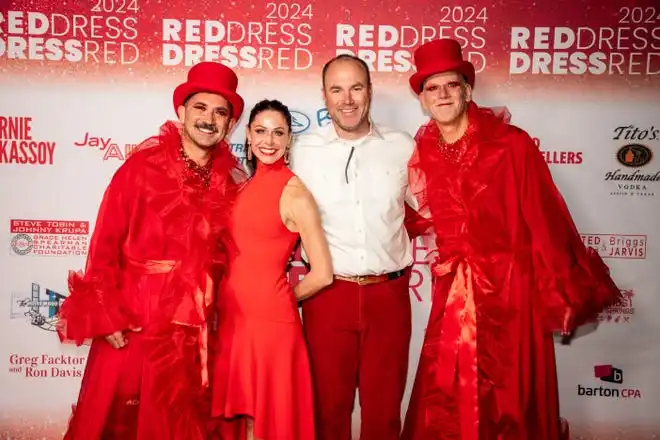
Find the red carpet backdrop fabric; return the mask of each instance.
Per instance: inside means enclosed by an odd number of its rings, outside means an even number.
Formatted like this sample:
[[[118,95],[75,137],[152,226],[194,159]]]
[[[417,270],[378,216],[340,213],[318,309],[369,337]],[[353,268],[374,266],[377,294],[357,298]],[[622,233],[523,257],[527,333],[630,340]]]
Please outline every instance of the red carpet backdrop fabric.
[[[174,87],[185,79],[187,68],[202,60],[218,60],[237,70],[247,109],[262,98],[279,98],[293,110],[295,134],[330,123],[321,95],[321,66],[336,53],[353,53],[363,58],[372,69],[374,85],[373,119],[413,134],[426,119],[406,81],[413,70],[412,53],[423,41],[454,36],[477,69],[475,100],[482,105],[507,109],[512,123],[530,132],[543,152],[587,245],[598,249],[625,295],[623,301],[602,314],[597,325],[583,327],[571,346],[557,346],[562,415],[569,420],[574,439],[629,440],[651,439],[660,433],[660,383],[658,378],[660,318],[660,4],[656,1],[482,0],[445,2],[382,0],[297,1],[15,0],[1,0],[0,5],[0,222],[4,230],[4,252],[0,252],[0,381],[0,437],[10,439],[60,439],[78,391],[88,347],[61,346],[54,331],[56,313],[67,292],[67,270],[83,268],[101,196],[112,175],[139,141],[153,134],[164,120],[175,118],[170,98]],[[410,295],[415,315],[408,389],[402,412],[406,407],[430,306],[427,249],[417,242]],[[233,153],[243,158],[245,114],[231,138]],[[294,283],[305,271],[298,261],[290,274]],[[355,409],[356,429],[359,433],[359,406]]]

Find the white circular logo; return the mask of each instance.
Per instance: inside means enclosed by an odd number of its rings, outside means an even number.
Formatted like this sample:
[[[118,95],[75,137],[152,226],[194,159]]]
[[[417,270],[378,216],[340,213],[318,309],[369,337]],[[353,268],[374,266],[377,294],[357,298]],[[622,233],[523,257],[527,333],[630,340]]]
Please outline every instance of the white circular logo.
[[[11,242],[11,247],[14,252],[19,255],[25,255],[31,252],[33,248],[33,240],[29,235],[21,233],[14,236]]]

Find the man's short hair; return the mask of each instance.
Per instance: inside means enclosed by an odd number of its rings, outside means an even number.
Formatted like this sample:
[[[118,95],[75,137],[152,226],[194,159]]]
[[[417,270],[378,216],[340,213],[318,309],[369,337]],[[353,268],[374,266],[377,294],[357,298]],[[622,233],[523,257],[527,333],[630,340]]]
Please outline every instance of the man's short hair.
[[[367,86],[370,91],[372,86],[370,71],[365,61],[358,57],[351,54],[341,54],[336,56],[330,60],[323,66],[322,73],[322,82],[323,88],[325,88],[326,82],[326,77],[327,71],[331,65],[335,62],[344,60],[357,62],[361,66],[365,73],[367,78]]]

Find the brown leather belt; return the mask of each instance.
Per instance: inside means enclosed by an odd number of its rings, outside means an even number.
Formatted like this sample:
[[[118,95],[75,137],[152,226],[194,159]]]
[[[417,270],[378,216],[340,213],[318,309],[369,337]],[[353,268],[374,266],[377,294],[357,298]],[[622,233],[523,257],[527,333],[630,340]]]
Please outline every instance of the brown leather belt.
[[[338,280],[357,283],[359,285],[368,285],[375,284],[387,281],[396,279],[402,276],[405,272],[405,270],[399,270],[399,271],[378,275],[363,275],[349,276],[335,275],[334,278]]]

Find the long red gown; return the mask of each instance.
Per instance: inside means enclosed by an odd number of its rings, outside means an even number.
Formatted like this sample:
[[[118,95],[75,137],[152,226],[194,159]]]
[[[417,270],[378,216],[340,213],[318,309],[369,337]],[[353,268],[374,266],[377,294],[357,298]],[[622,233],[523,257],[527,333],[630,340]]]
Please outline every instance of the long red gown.
[[[239,194],[233,213],[232,231],[237,253],[231,260],[229,276],[218,296],[218,349],[213,378],[213,416],[229,419],[239,416],[248,416],[254,418],[254,436],[266,440],[314,440],[315,434],[311,372],[296,300],[286,276],[286,265],[299,235],[286,229],[280,215],[280,200],[284,187],[293,175],[281,160],[271,165],[258,164],[256,173]]]
[[[145,140],[116,172],[103,197],[91,243],[85,273],[69,273],[70,294],[61,307],[58,329],[61,340],[80,344],[92,340],[78,401],[71,418],[65,440],[204,440],[210,406],[207,383],[206,319],[213,297],[214,282],[225,270],[227,259],[229,211],[238,188],[239,167],[224,141],[215,148],[208,187],[204,185],[199,175],[188,170],[180,155],[180,128],[170,121],[161,127],[161,135]],[[126,332],[128,346],[114,349],[105,339],[106,334],[141,327],[139,332]]]
[[[429,208],[436,237],[437,257],[433,263],[432,307],[403,433],[402,440],[460,439],[468,440],[558,440],[561,435],[555,360],[552,332],[562,329],[567,306],[575,312],[571,328],[589,321],[620,296],[606,266],[593,249],[586,249],[540,152],[525,132],[501,121],[491,111],[469,104],[469,126],[464,137],[454,144],[441,144],[439,130],[434,121],[421,127],[416,137],[417,147],[410,164],[411,183],[422,206]]]

